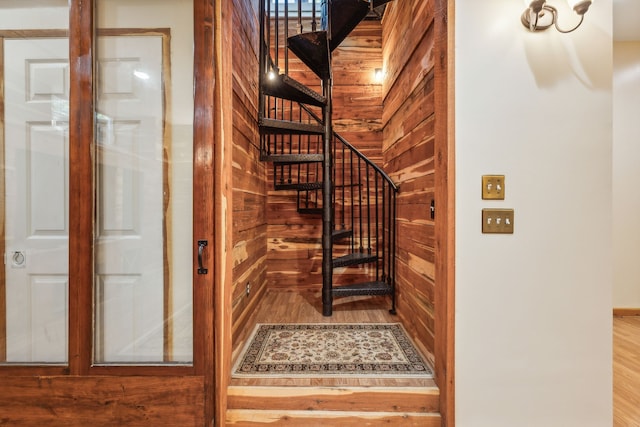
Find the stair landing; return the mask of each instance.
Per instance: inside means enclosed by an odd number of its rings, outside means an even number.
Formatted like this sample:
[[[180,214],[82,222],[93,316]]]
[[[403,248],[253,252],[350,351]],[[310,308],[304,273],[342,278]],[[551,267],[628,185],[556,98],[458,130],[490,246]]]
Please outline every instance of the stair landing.
[[[228,392],[227,424],[237,426],[283,425],[300,426],[354,426],[373,425],[418,426],[433,427],[442,425],[439,410],[439,390],[431,378],[335,378],[232,378]],[[256,323],[395,323],[399,320],[382,307],[388,305],[374,299],[383,297],[364,298],[352,297],[341,299],[334,306],[334,315],[327,319],[319,310],[321,299],[319,293],[306,293],[267,291],[260,299],[259,305],[234,341],[234,361]]]

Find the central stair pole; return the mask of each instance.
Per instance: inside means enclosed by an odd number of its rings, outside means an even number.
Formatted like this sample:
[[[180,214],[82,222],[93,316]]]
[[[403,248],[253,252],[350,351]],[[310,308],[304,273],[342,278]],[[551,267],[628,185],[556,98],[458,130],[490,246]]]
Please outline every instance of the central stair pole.
[[[323,211],[322,244],[323,254],[322,273],[323,283],[322,290],[323,316],[331,316],[332,312],[333,292],[332,294],[333,268],[332,240],[333,222],[332,189],[332,151],[331,146],[333,137],[332,126],[332,86],[331,71],[327,77],[323,78],[323,94],[326,100],[326,104],[323,110],[323,118],[325,130],[323,140],[323,203],[322,207]],[[330,62],[330,57],[326,59]]]

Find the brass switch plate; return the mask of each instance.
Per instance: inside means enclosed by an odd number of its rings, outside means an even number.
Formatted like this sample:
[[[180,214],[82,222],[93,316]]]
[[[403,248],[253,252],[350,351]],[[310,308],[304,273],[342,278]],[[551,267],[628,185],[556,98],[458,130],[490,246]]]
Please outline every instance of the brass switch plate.
[[[513,234],[514,230],[514,209],[494,209],[488,208],[482,210],[482,233],[493,234]]]
[[[482,175],[482,199],[489,200],[504,200],[505,196],[505,175]]]

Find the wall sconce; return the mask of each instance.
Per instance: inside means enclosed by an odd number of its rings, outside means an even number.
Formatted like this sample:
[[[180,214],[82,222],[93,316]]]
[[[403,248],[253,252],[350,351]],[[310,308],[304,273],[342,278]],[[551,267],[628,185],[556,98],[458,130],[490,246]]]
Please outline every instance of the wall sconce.
[[[377,83],[382,83],[382,82],[384,79],[384,71],[380,68],[376,68],[374,71],[374,81]]]
[[[558,13],[555,7],[546,4],[546,0],[524,0],[528,7],[521,16],[521,21],[523,25],[531,31],[540,31],[545,30],[553,25],[560,33],[568,33],[573,31],[579,27],[583,21],[584,15],[592,4],[592,0],[567,0],[570,6],[580,17],[580,21],[573,28],[566,30],[561,29],[558,25],[557,18]]]

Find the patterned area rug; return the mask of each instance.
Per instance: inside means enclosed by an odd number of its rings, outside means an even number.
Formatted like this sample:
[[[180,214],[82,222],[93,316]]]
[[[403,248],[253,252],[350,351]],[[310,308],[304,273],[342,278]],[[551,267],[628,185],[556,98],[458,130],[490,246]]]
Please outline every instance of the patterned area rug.
[[[400,323],[384,324],[258,324],[239,357],[232,372],[232,377],[321,377],[325,376],[374,377],[432,377],[432,371],[410,340]]]

